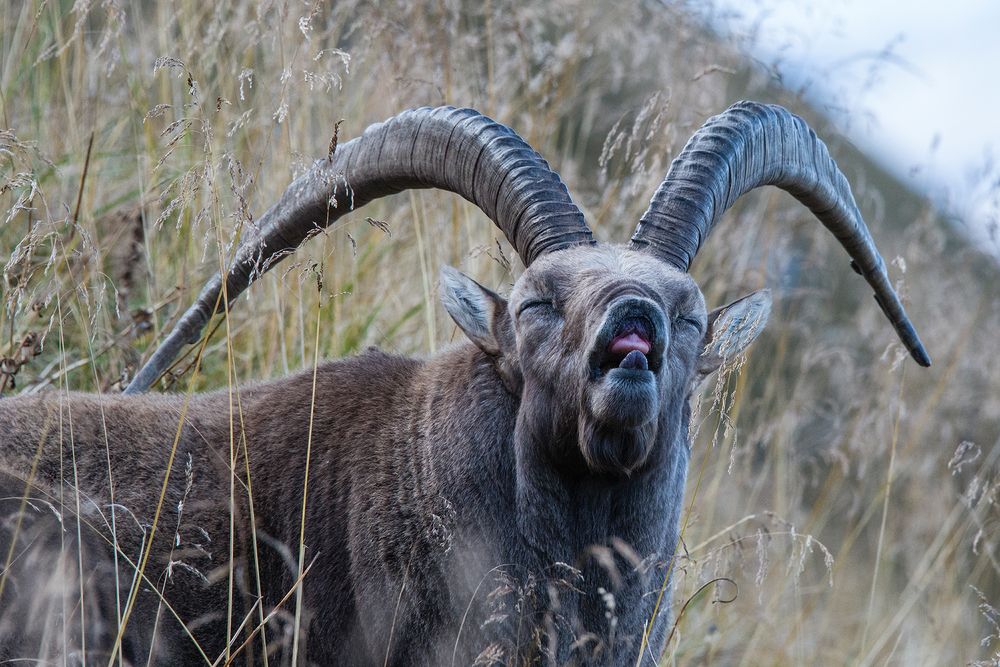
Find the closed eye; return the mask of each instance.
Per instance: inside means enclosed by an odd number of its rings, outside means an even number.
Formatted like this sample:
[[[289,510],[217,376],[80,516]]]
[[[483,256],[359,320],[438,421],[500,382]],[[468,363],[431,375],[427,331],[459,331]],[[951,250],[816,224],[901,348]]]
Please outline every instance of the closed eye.
[[[530,299],[520,304],[517,309],[516,313],[517,317],[527,310],[534,308],[544,307],[555,310],[555,303],[550,299]]]
[[[675,323],[681,323],[693,327],[696,331],[701,332],[702,330],[702,326],[701,322],[698,318],[685,316],[677,316],[673,319]]]

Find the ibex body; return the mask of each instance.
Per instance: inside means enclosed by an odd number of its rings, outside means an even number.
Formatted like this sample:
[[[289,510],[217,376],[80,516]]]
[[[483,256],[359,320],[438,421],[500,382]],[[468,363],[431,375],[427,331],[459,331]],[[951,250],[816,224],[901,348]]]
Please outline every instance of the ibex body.
[[[299,544],[305,544],[303,646],[294,649],[318,664],[469,664],[478,658],[508,664],[539,663],[636,664],[641,646],[654,657],[664,644],[669,618],[662,598],[674,557],[688,458],[689,397],[704,377],[751,342],[768,317],[769,295],[761,291],[710,314],[686,267],[719,216],[742,192],[762,184],[778,184],[804,201],[844,243],[918,362],[929,362],[904,314],[839,171],[802,121],[777,108],[743,103],[704,126],[674,165],[628,247],[596,245],[560,181],[515,134],[469,110],[418,110],[374,127],[294,184],[265,217],[261,239],[245,246],[227,280],[230,299],[247,287],[257,268],[343,213],[330,203],[352,200],[354,206],[405,187],[444,187],[471,199],[496,221],[528,265],[506,300],[450,268],[441,273],[444,306],[470,339],[422,362],[373,351],[277,381],[203,395],[101,397],[57,394],[0,401],[0,467],[5,507],[25,496],[47,495],[63,531],[57,546],[82,540],[93,574],[78,587],[92,589],[89,623],[70,612],[64,618],[94,653],[111,650],[137,565],[149,553],[145,574],[173,610],[148,591],[139,596],[123,642],[130,659],[198,657],[190,633],[214,661],[230,635],[239,660],[260,656],[261,636],[240,650],[249,629],[277,607],[264,631],[270,646],[287,646],[291,619]],[[144,389],[213,313],[222,284],[217,276],[132,388]],[[29,553],[24,537],[44,534],[47,509],[36,502],[0,538],[11,553]],[[14,559],[8,577],[20,591],[0,593],[24,604],[28,558]],[[58,646],[27,646],[38,637],[24,632],[8,651],[58,652]],[[0,613],[0,631],[12,637],[12,620]],[[110,541],[119,543],[117,584],[113,562]],[[63,568],[87,571],[81,555]]]

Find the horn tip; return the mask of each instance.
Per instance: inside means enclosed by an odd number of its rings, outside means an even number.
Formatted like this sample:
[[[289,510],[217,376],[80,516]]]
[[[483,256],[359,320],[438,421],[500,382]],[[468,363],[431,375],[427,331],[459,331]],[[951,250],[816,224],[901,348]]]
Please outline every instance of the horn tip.
[[[910,349],[911,355],[916,362],[921,366],[926,368],[932,366],[932,361],[924,346],[918,342]]]

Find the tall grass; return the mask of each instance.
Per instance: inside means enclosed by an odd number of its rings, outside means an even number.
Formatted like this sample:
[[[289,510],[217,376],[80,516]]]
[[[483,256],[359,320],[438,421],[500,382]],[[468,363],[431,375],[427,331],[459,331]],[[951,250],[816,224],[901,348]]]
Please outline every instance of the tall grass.
[[[3,268],[0,344],[2,393],[120,389],[207,277],[231,256],[236,239],[314,157],[324,154],[339,120],[341,141],[406,107],[446,104],[474,107],[514,127],[562,174],[601,240],[625,241],[676,151],[705,118],[744,96],[782,102],[824,124],[767,75],[687,20],[682,7],[654,2],[389,2],[182,2],[12,0],[0,14],[0,258]],[[908,195],[826,129],[882,250],[937,364],[927,372],[912,366],[835,242],[790,198],[768,191],[745,197],[700,256],[693,272],[713,306],[765,285],[776,289],[773,322],[744,364],[710,384],[701,400],[672,601],[678,620],[663,664],[956,664],[998,661],[1000,446],[1000,311],[996,268],[961,243],[920,200]],[[206,345],[196,374],[191,354],[159,389],[234,387],[376,345],[400,353],[425,354],[459,337],[436,301],[436,267],[449,262],[502,292],[518,274],[517,258],[481,212],[454,196],[421,191],[377,202],[319,237],[252,288]]]

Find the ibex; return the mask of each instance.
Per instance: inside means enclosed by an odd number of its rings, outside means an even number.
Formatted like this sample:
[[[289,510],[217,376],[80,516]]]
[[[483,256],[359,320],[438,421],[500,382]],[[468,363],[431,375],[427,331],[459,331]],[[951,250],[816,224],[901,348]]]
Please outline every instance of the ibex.
[[[259,236],[243,244],[229,273],[215,276],[122,396],[53,393],[0,400],[0,494],[7,518],[0,531],[0,657],[50,657],[69,650],[79,660],[192,664],[228,661],[304,661],[322,665],[653,664],[667,640],[669,588],[689,455],[689,400],[703,379],[748,346],[769,316],[770,295],[762,290],[711,312],[687,268],[723,213],[743,194],[762,185],[778,185],[808,207],[842,244],[915,361],[926,367],[931,361],[906,315],[843,175],[805,121],[778,106],[741,102],[705,123],[675,160],[626,246],[598,244],[557,174],[515,132],[469,109],[429,108],[408,111],[368,129],[297,179],[261,220]],[[259,275],[315,232],[370,201],[406,188],[452,190],[477,205],[497,224],[527,266],[506,299],[451,268],[441,271],[442,303],[468,339],[424,360],[399,357],[373,350],[274,381],[199,395],[143,395],[183,346],[197,341],[205,324]]]

